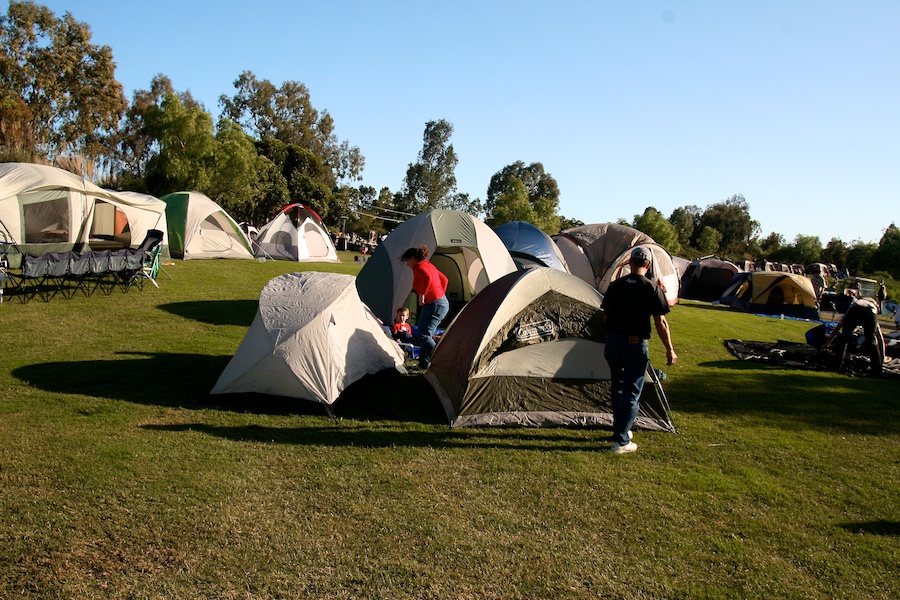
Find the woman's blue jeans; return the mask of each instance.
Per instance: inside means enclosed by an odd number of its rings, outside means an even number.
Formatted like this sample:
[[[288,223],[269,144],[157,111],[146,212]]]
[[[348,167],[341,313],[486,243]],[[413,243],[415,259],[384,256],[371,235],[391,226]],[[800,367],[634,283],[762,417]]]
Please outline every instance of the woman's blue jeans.
[[[645,380],[645,375],[649,362],[648,339],[639,339],[635,342],[629,341],[629,336],[614,334],[607,334],[604,355],[610,367],[611,373],[611,397],[613,413],[613,441],[620,444],[627,444],[629,440],[628,435],[639,411],[639,400]]]
[[[419,366],[424,369],[430,368],[431,358],[432,352],[436,345],[433,335],[442,321],[449,312],[449,302],[445,296],[421,307],[417,318],[418,338],[420,348],[419,361]]]

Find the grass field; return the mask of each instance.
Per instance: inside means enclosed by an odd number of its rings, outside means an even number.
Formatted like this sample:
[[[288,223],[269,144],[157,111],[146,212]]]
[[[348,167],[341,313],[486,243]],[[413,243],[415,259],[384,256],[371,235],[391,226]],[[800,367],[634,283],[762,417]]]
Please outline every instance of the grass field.
[[[207,394],[248,330],[264,282],[298,266],[277,261],[177,261],[158,279],[162,288],[23,304],[7,300],[0,307],[0,598],[431,598],[900,598],[900,390],[894,381],[764,366],[735,360],[722,345],[725,339],[802,341],[809,323],[745,315],[692,302],[676,306],[670,319],[680,363],[667,369],[666,388],[680,434],[637,432],[638,453],[624,457],[598,451],[609,432],[596,430],[450,430],[434,394],[421,376],[378,377],[354,386],[335,404],[335,422],[317,406],[260,398],[225,399]],[[342,252],[343,264],[305,267],[355,274],[361,265]],[[662,348],[654,339],[651,354],[661,364]]]

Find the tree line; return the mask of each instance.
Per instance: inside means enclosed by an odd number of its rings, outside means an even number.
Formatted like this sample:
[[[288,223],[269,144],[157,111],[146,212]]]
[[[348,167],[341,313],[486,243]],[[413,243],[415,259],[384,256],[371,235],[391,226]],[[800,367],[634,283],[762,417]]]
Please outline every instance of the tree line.
[[[198,190],[214,199],[237,220],[262,225],[283,205],[298,201],[314,209],[330,227],[358,233],[386,233],[407,217],[435,208],[457,209],[478,215],[494,226],[517,219],[530,222],[551,234],[583,222],[559,215],[559,186],[541,163],[516,162],[501,168],[491,178],[484,201],[457,191],[455,172],[458,160],[451,141],[454,126],[443,118],[425,123],[422,150],[408,166],[400,190],[358,185],[366,162],[358,147],[336,137],[332,115],[314,106],[307,86],[294,80],[277,85],[246,70],[235,79],[233,93],[219,96],[219,117],[215,117],[187,91],[177,91],[163,73],[152,78],[147,89],[135,91],[129,102],[116,78],[112,49],[91,43],[90,27],[67,12],[59,18],[48,8],[33,2],[11,1],[7,13],[0,16],[0,161],[46,162],[74,171],[106,187],[161,195],[180,190]],[[891,223],[878,245],[832,238],[824,247],[818,237],[798,235],[791,243],[775,232],[762,239],[744,196],[736,195],[702,209],[693,205],[678,208],[667,218],[652,206],[626,223],[650,235],[673,254],[689,258],[712,254],[734,259],[835,263],[857,272],[885,271],[900,278],[900,233]]]

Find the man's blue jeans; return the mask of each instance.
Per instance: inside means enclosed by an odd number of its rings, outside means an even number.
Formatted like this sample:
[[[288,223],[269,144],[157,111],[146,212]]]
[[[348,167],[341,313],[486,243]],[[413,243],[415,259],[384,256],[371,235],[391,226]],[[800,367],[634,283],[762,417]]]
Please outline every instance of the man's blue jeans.
[[[447,315],[449,311],[449,302],[445,296],[430,303],[426,304],[421,307],[417,318],[418,338],[420,348],[419,361],[419,366],[424,369],[430,368],[432,352],[436,345],[433,335],[442,321]]]
[[[607,334],[604,355],[610,367],[613,417],[613,441],[620,444],[628,444],[628,432],[632,427],[639,410],[639,400],[644,383],[646,370],[649,364],[648,340],[639,338],[637,342],[629,342],[629,336],[614,334]]]

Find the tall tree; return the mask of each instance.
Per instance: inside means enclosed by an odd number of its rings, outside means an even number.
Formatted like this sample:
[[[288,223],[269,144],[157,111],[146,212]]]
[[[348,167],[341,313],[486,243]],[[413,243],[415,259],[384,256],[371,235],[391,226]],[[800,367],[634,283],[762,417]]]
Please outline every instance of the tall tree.
[[[886,229],[879,243],[878,248],[872,256],[870,267],[870,271],[885,271],[889,273],[896,279],[900,279],[900,228],[896,227],[892,222]]]
[[[558,214],[560,192],[556,180],[546,171],[541,163],[535,162],[527,166],[521,160],[505,167],[493,175],[490,182],[484,207],[488,215],[493,218],[494,226],[513,220],[522,220],[530,222],[549,234],[556,234],[560,227],[560,218]],[[496,208],[502,197],[508,203],[511,198],[517,197],[519,183],[526,195],[526,200],[531,209],[528,218],[499,220]],[[508,216],[510,212],[504,209],[501,213]]]
[[[699,231],[698,227],[702,210],[697,205],[688,205],[674,209],[669,218],[670,223],[673,225],[677,234],[679,243],[684,246],[691,246],[695,231]]]
[[[823,262],[842,267],[847,264],[848,248],[844,242],[839,238],[834,237],[829,240],[822,252],[821,257]]]
[[[741,257],[748,253],[752,240],[758,235],[759,225],[757,221],[752,220],[749,213],[749,205],[742,195],[737,194],[721,202],[709,206],[701,216],[698,225],[700,233],[706,227],[710,227],[718,231],[722,236],[720,252],[733,258]]]
[[[326,168],[330,187],[334,187],[340,181],[358,179],[364,167],[364,159],[357,147],[352,147],[347,141],[339,142],[334,132],[334,120],[327,111],[320,112],[313,107],[309,91],[304,84],[294,81],[285,81],[279,88],[266,79],[259,80],[251,71],[244,71],[233,84],[237,92],[231,97],[223,95],[219,98],[224,114],[240,124],[248,134],[258,140],[276,139],[286,144],[300,147],[313,153]]]
[[[403,188],[400,193],[401,206],[400,210],[413,213],[418,213],[437,208],[450,208],[454,206],[457,185],[455,171],[458,161],[456,154],[450,141],[454,128],[450,122],[442,120],[427,122],[423,136],[423,146],[416,162],[408,165]]]
[[[654,241],[667,249],[670,253],[675,254],[680,252],[681,248],[676,229],[672,223],[659,211],[653,207],[647,207],[642,215],[635,215],[633,223],[633,227],[652,237]]]
[[[696,240],[696,246],[699,251],[706,255],[710,255],[718,253],[722,245],[723,234],[714,228],[709,226],[704,226],[699,233]]]
[[[158,196],[180,190],[197,190],[205,193],[212,181],[216,149],[215,134],[211,115],[199,105],[190,103],[175,94],[166,94],[158,105],[149,106],[144,116],[146,133],[158,146],[158,150],[147,162],[145,179],[149,193]]]
[[[798,234],[795,238],[792,248],[791,262],[807,265],[820,261],[823,248],[819,237]]]
[[[121,85],[115,78],[115,65],[110,47],[92,44],[89,25],[76,21],[68,11],[60,19],[48,8],[38,4],[13,0],[9,4],[8,13],[0,16],[0,110],[4,123],[0,130],[5,129],[2,152],[22,151],[21,136],[27,131],[34,137],[33,149],[51,159],[68,154],[81,154],[93,159],[105,152],[104,137],[114,131],[127,105]]]
[[[857,240],[848,248],[847,259],[845,266],[849,269],[850,273],[856,275],[869,271],[869,266],[872,258],[878,249],[878,245],[871,243],[867,243]]]

